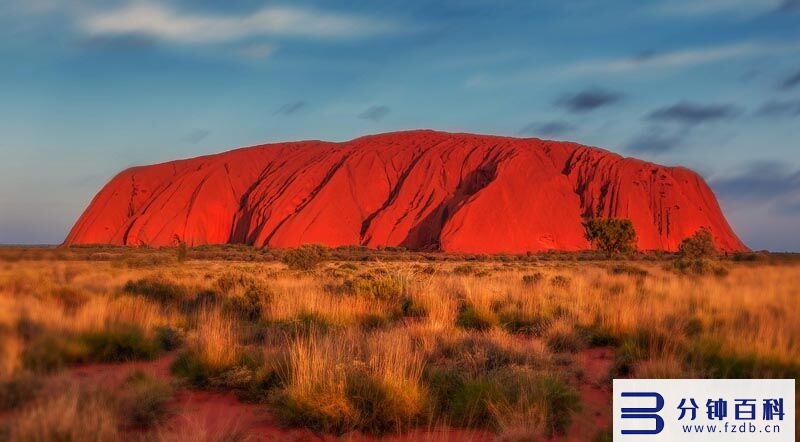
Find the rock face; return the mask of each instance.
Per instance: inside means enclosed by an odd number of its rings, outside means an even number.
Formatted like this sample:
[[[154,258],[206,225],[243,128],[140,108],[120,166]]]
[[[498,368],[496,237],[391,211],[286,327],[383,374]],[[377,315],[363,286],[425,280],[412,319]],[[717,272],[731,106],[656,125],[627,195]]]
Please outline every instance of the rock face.
[[[719,249],[726,251],[747,250],[726,222],[711,190],[697,174],[684,168],[660,166],[573,143],[427,131],[412,131],[369,136],[342,143],[307,141],[249,147],[223,153],[125,170],[112,179],[97,195],[66,237],[65,244],[174,245],[178,239],[192,245],[242,243],[258,246],[291,247],[309,243],[330,245],[401,246],[411,249],[479,253],[515,253],[550,250],[579,250],[591,248],[583,236],[582,219],[588,217],[616,217],[632,219],[637,232],[639,250],[675,250],[681,241],[703,227],[710,228]]]

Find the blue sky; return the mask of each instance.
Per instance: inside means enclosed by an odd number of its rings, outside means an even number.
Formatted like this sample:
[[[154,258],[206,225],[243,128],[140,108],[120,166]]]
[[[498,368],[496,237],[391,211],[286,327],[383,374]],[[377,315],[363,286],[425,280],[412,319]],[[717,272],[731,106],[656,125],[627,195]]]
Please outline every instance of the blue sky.
[[[369,133],[418,128],[572,140],[669,165],[678,164],[696,169],[710,182],[735,230],[751,248],[800,251],[800,0],[594,0],[280,1],[4,0],[0,10],[0,243],[59,243],[101,185],[122,168],[267,142],[302,139],[346,140]]]

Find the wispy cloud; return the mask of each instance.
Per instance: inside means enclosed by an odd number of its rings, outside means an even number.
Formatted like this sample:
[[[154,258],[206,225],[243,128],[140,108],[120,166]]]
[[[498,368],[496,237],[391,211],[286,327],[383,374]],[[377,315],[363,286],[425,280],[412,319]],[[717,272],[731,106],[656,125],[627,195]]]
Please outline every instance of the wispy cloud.
[[[763,161],[753,163],[740,173],[717,179],[711,182],[712,187],[719,193],[721,197],[735,199],[754,199],[777,198],[790,195],[800,197],[800,170],[791,170],[784,164],[780,162]]]
[[[209,136],[211,132],[203,129],[199,129],[191,132],[184,136],[184,142],[191,144],[197,144],[205,139]]]
[[[600,88],[595,87],[580,91],[576,93],[564,95],[555,102],[555,106],[563,108],[572,113],[586,113],[610,105],[615,104],[623,99],[624,95],[620,93],[612,91],[608,91]]]
[[[127,34],[142,35],[177,43],[204,43],[227,42],[262,36],[274,36],[320,38],[348,38],[363,37],[400,31],[402,27],[397,22],[354,14],[322,11],[317,9],[288,6],[281,7],[273,6],[264,8],[248,14],[236,15],[179,11],[168,6],[152,3],[132,3],[117,9],[89,14],[81,23],[82,30],[91,35],[123,35]]]
[[[543,68],[539,67],[524,69],[508,74],[477,74],[467,79],[465,84],[470,87],[475,86],[498,84],[530,83],[555,78],[574,78],[604,76],[616,76],[630,74],[640,74],[647,71],[663,72],[669,70],[685,69],[697,66],[732,60],[768,56],[777,56],[800,52],[800,43],[768,42],[752,41],[710,46],[690,47],[665,51],[649,50],[625,57],[592,58],[566,63],[559,66]]]
[[[651,51],[631,57],[611,59],[597,59],[576,63],[566,67],[565,73],[582,75],[602,73],[621,73],[649,69],[662,69],[681,68],[746,57],[761,55],[781,54],[787,52],[800,51],[800,44],[768,43],[745,42],[735,44],[682,49],[663,52]]]
[[[390,108],[387,106],[380,105],[382,106],[372,106],[367,109],[360,114],[359,113],[359,118],[364,119],[375,121],[379,121],[386,117],[390,112]]]
[[[659,154],[671,151],[681,146],[684,141],[684,134],[680,133],[666,133],[663,129],[655,128],[649,128],[633,138],[626,147],[627,150],[634,153],[640,153]]]
[[[783,0],[781,4],[778,9],[778,12],[793,12],[800,11],[800,0]]]
[[[779,89],[783,90],[787,90],[792,89],[797,86],[800,86],[800,69],[792,74],[786,77],[779,85]]]
[[[531,123],[522,128],[519,133],[522,135],[552,137],[557,137],[576,130],[576,126],[564,121],[550,121],[548,122],[537,122]]]
[[[297,100],[299,101],[290,102],[283,105],[276,111],[276,114],[291,115],[295,114],[305,108],[307,104],[304,100]]]
[[[787,100],[783,101],[777,100],[770,101],[766,103],[758,110],[757,115],[765,117],[795,117],[800,116],[800,99],[796,99],[792,100]]]
[[[725,119],[732,118],[740,113],[738,108],[730,104],[699,104],[685,101],[676,104],[658,109],[648,114],[647,119],[653,121],[675,122],[689,125],[693,125]]]

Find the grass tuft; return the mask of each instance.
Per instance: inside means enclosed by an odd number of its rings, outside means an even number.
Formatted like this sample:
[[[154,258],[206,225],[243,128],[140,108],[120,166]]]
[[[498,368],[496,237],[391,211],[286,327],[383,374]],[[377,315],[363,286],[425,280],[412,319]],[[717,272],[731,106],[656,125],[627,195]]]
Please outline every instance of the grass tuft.
[[[148,427],[164,421],[168,415],[167,404],[173,396],[173,390],[169,383],[151,376],[141,371],[134,371],[124,382],[115,398],[120,415],[128,425],[139,427]]]

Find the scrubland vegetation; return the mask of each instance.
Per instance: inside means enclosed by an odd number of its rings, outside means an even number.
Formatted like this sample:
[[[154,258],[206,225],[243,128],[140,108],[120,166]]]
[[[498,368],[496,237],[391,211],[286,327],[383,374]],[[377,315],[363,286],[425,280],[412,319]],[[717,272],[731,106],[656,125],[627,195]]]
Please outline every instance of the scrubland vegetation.
[[[609,411],[611,378],[618,377],[797,378],[800,373],[800,263],[788,258],[753,254],[719,258],[704,252],[702,237],[675,256],[642,255],[629,260],[593,260],[597,255],[453,256],[396,251],[324,250],[314,247],[286,254],[233,247],[174,250],[77,249],[63,250],[7,249],[0,251],[0,439],[27,441],[62,440],[244,440],[259,436],[233,424],[228,429],[174,426],[181,412],[172,405],[182,390],[234,393],[240,402],[258,405],[284,426],[308,428],[318,433],[387,435],[440,427],[477,429],[503,440],[545,440],[565,434],[586,408],[583,386],[588,383],[606,395]],[[128,363],[166,360],[169,370],[161,375],[130,368],[118,379],[96,380],[93,375]],[[581,362],[594,349],[607,349],[613,356],[610,371],[598,374]],[[80,367],[102,367],[77,380],[70,373]],[[608,436],[608,428],[597,428],[584,439]]]

